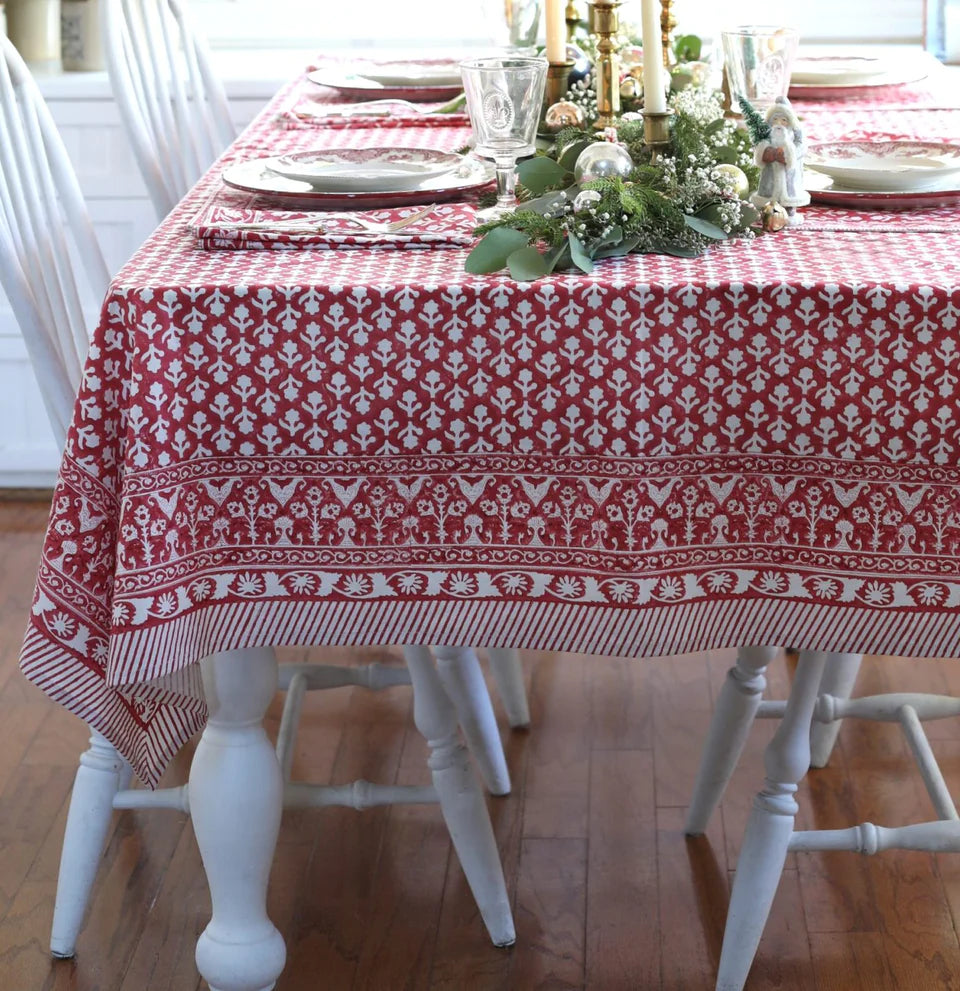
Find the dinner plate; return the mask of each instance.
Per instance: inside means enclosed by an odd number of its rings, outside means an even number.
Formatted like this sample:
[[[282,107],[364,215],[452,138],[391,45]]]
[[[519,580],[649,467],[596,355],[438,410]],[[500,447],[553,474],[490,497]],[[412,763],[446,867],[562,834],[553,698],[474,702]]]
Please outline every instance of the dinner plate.
[[[942,185],[944,180],[960,172],[960,147],[945,143],[903,139],[880,141],[846,141],[811,144],[807,149],[805,165],[829,176],[846,188],[872,191],[903,192],[918,191]]]
[[[960,178],[955,176],[945,180],[936,187],[919,191],[850,189],[839,184],[829,176],[810,170],[804,170],[804,186],[810,194],[812,201],[826,205],[849,207],[857,209],[902,210],[917,209],[960,204]]]
[[[274,169],[277,158],[266,158],[236,163],[226,168],[222,174],[223,181],[228,187],[259,194],[269,199],[288,204],[297,203],[304,209],[350,208],[367,209],[379,206],[396,206],[426,202],[440,202],[459,198],[469,193],[478,191],[489,185],[494,177],[493,165],[465,155],[457,168],[423,179],[414,189],[370,189],[355,191],[318,190],[309,182],[280,175]],[[370,149],[382,152],[386,149]]]
[[[365,149],[347,148],[297,152],[274,158],[269,168],[281,176],[310,184],[313,190],[320,192],[382,192],[409,191],[419,189],[423,182],[458,169],[465,159],[459,154],[428,149],[381,148]]]
[[[886,71],[865,78],[843,81],[836,79],[818,82],[802,82],[802,74],[799,78],[792,72],[788,94],[791,99],[836,99],[869,94],[879,87],[906,85],[924,79],[929,75],[930,63],[924,59],[901,57],[895,64],[885,63]]]
[[[387,98],[403,99],[415,102],[422,101],[445,101],[451,99],[462,91],[462,84],[459,79],[455,84],[417,83],[386,84],[356,73],[347,72],[341,69],[318,69],[308,73],[307,78],[315,84],[335,89],[344,97],[364,99]]]
[[[351,74],[359,75],[385,86],[456,86],[459,90],[462,82],[459,64],[449,59],[428,60],[360,61],[351,64],[350,68]]]
[[[868,84],[876,77],[888,74],[892,69],[889,61],[877,57],[863,56],[815,56],[797,58],[791,72],[791,85],[859,85]]]

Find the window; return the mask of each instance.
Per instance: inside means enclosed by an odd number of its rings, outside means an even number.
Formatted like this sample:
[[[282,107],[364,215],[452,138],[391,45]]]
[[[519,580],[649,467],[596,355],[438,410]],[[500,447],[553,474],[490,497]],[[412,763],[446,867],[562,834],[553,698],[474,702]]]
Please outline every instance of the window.
[[[348,0],[344,3],[307,4],[302,0],[192,0],[191,8],[197,24],[215,47],[290,48],[328,51],[363,48],[398,48],[483,45],[494,42],[503,18],[504,0],[474,0],[466,3],[450,0]],[[803,3],[776,0],[740,0],[735,11],[709,0],[675,0],[674,9],[680,30],[713,39],[723,26],[747,23],[779,23],[796,27],[806,42],[846,41],[920,43],[922,36],[923,0],[807,0]],[[639,25],[639,0],[627,0],[621,9],[621,17]]]

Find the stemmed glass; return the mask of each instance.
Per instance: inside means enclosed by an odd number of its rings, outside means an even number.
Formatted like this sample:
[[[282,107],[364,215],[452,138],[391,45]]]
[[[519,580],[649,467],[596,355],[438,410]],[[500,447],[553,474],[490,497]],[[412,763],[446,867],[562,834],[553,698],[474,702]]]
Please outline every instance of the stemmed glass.
[[[516,209],[515,172],[517,158],[534,154],[537,127],[540,116],[548,62],[540,58],[507,55],[467,60],[460,64],[469,115],[475,140],[475,152],[482,157],[493,159],[496,168],[497,190],[497,205],[477,215],[481,221],[497,218]]]

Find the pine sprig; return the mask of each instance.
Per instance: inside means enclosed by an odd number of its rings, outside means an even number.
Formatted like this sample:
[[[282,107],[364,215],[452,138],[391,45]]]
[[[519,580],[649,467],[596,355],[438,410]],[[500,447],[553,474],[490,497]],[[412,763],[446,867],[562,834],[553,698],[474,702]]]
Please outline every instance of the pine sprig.
[[[757,110],[742,94],[739,98],[739,104],[754,144],[769,139],[772,130]]]

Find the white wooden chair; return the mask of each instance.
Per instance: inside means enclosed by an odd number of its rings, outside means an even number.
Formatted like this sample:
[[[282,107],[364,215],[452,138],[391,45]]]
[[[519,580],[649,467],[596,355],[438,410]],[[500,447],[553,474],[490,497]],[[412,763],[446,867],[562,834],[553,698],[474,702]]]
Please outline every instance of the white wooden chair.
[[[457,735],[458,714],[489,789],[501,795],[511,787],[493,712],[475,653],[468,648],[437,648],[437,663],[427,648],[405,648],[406,670],[374,665],[364,669],[310,664],[284,667],[280,686],[288,690],[278,745],[287,805],[347,804],[359,808],[396,801],[439,801],[466,873],[494,942],[502,946],[514,941],[512,917],[487,809]],[[110,278],[63,143],[29,71],[9,40],[0,36],[0,282],[9,297],[24,338],[57,439],[64,445],[89,341],[81,303],[85,289],[97,302],[105,296]],[[352,683],[382,688],[414,682],[416,723],[430,740],[434,789],[383,788],[365,783],[339,788],[290,783],[290,750],[303,691]],[[56,957],[73,955],[113,808],[189,807],[187,787],[156,792],[129,789],[131,771],[106,738],[93,731],[90,748],[81,755],[65,832],[50,948]],[[207,670],[216,670],[221,697],[228,688],[243,695],[246,674],[273,653],[269,647],[218,655],[204,663]],[[510,713],[515,722],[527,723],[525,691],[514,651],[491,652],[508,663],[494,668],[509,696],[523,704]],[[209,874],[228,874],[231,864],[204,858]],[[201,764],[191,776],[202,781],[211,758],[198,751]],[[204,801],[207,817],[217,802]],[[220,824],[220,835],[230,832],[230,824]]]
[[[105,54],[110,80],[136,159],[159,217],[163,219],[236,136],[223,86],[211,68],[206,46],[191,26],[186,5],[178,0],[101,0],[101,19]]]
[[[765,783],[755,798],[742,845],[728,911],[716,986],[719,991],[740,991],[747,979],[781,876],[788,851],[846,850],[870,855],[889,848],[960,853],[960,818],[922,726],[923,721],[960,715],[960,699],[930,694],[893,693],[857,698],[849,698],[862,655],[801,651],[788,701],[763,702],[765,668],[778,652],[770,647],[742,647],[720,694],[706,740],[686,824],[687,834],[702,835],[740,757],[754,718],[779,718],[781,722],[765,753]],[[889,829],[866,822],[846,829],[794,830],[797,785],[810,766],[824,766],[843,718],[858,718],[901,724],[938,819]]]

